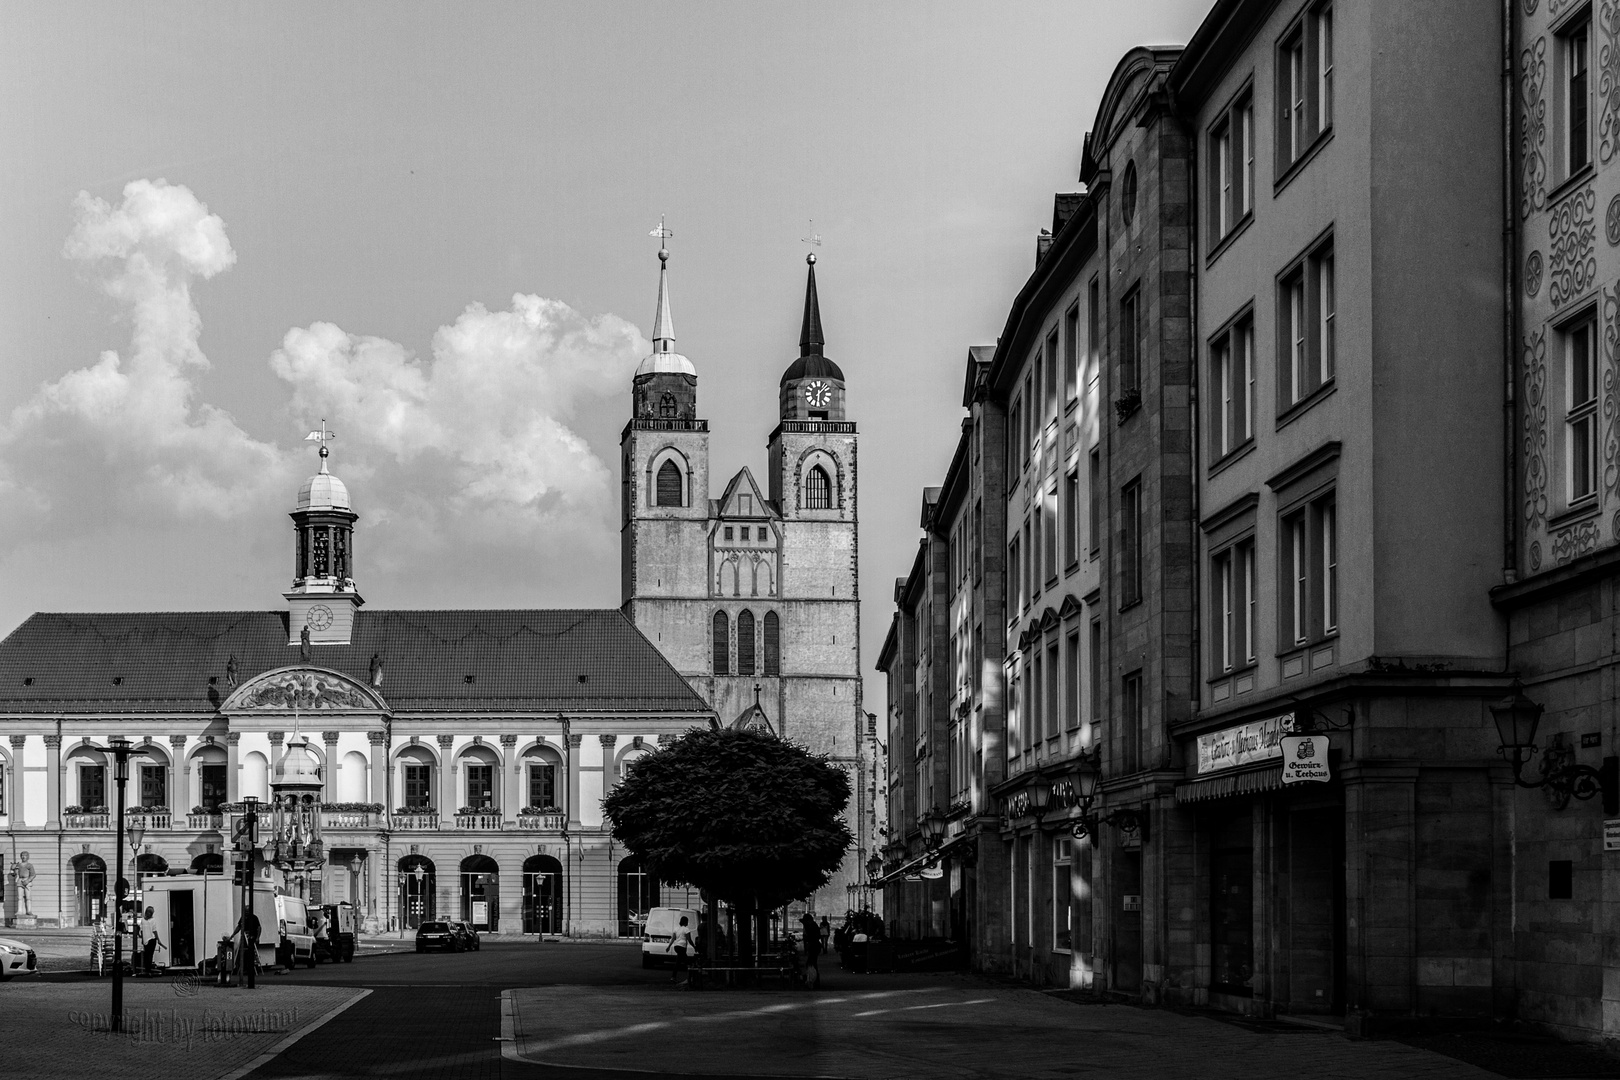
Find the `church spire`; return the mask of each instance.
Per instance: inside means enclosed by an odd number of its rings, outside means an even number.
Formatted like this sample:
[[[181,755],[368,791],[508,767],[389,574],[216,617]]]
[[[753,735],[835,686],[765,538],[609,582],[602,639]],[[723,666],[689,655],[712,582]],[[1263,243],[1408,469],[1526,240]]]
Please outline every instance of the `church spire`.
[[[675,337],[670,307],[667,279],[667,262],[670,252],[662,247],[657,254],[661,264],[658,289],[658,304],[653,331],[654,353],[669,353],[674,351],[673,344]]]
[[[801,357],[821,354],[825,342],[820,318],[814,267],[816,259],[815,253],[809,253],[806,258],[808,273],[803,323],[800,343]]]

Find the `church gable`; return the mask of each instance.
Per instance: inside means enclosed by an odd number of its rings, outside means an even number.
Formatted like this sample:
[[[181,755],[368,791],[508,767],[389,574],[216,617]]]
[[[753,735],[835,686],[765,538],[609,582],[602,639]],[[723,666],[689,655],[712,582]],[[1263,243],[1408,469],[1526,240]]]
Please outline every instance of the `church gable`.
[[[770,519],[777,516],[768,500],[764,498],[749,469],[744,467],[728,484],[717,504],[716,516],[722,518],[739,518]]]

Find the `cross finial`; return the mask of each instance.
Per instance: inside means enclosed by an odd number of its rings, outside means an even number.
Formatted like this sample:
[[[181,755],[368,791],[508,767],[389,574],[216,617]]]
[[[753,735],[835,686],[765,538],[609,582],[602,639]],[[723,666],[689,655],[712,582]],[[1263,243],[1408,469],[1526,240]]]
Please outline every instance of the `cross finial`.
[[[809,234],[801,239],[802,242],[818,247],[822,245],[822,238],[814,230],[813,219],[809,219],[809,226],[810,229]]]
[[[648,234],[657,237],[662,241],[675,235],[672,230],[668,229],[665,223],[665,218],[661,214],[659,226]],[[669,255],[666,245],[661,244],[658,256],[661,262],[667,262]]]
[[[324,417],[321,421],[321,427],[319,431],[312,431],[305,437],[305,441],[317,441],[319,445],[319,454],[321,461],[321,473],[328,472],[326,460],[330,452],[327,443],[336,437],[335,433],[327,431],[326,424]]]
[[[753,687],[755,694],[755,706],[759,708],[760,702],[760,695],[762,688],[761,684],[756,682]]]

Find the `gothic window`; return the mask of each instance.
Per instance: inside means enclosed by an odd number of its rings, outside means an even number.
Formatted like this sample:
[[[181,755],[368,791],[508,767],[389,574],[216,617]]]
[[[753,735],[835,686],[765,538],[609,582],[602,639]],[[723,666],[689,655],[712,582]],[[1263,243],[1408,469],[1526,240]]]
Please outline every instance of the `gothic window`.
[[[828,509],[832,508],[831,483],[827,473],[820,465],[814,465],[810,470],[805,480],[806,504],[807,509]]]
[[[729,658],[729,621],[724,611],[716,611],[713,616],[713,666],[715,675],[726,675],[730,673]]]
[[[779,617],[776,612],[770,611],[764,617],[764,676],[780,676],[780,642]]]
[[[661,396],[659,404],[659,414],[660,418],[669,419],[675,418],[677,414],[677,406],[675,397],[672,394],[666,393]]]
[[[683,479],[680,468],[673,459],[666,459],[657,474],[656,491],[656,505],[678,507],[682,505]]]
[[[756,675],[755,618],[750,611],[745,610],[737,617],[738,655],[738,675]]]

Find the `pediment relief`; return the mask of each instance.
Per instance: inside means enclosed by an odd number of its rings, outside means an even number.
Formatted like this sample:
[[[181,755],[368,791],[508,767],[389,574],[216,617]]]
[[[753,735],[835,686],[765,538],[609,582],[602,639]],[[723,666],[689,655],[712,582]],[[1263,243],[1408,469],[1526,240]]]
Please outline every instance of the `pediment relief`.
[[[236,689],[221,707],[222,712],[262,710],[313,712],[336,712],[345,711],[388,712],[388,705],[375,691],[343,674],[331,670],[300,666],[273,670],[251,678]]]

